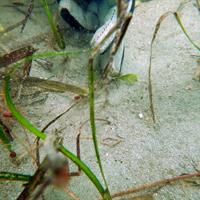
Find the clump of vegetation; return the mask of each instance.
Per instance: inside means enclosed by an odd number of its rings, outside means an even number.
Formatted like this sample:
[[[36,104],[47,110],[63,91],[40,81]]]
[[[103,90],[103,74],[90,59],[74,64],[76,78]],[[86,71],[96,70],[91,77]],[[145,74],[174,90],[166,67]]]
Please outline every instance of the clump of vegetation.
[[[37,168],[33,175],[8,172],[0,172],[0,180],[18,181],[27,182],[18,199],[29,199],[30,197],[37,198],[42,194],[47,186],[51,184],[60,185],[68,184],[71,176],[79,176],[81,171],[83,171],[99,192],[103,200],[110,200],[114,198],[154,188],[159,188],[175,182],[193,177],[200,176],[200,172],[183,175],[168,179],[166,179],[153,183],[148,184],[111,194],[106,178],[101,160],[98,144],[96,127],[95,104],[95,91],[98,87],[95,78],[94,59],[100,48],[110,34],[117,30],[118,32],[114,41],[109,64],[104,73],[104,79],[109,75],[109,67],[120,43],[121,39],[124,35],[132,16],[125,16],[119,14],[119,18],[115,27],[109,32],[107,37],[94,49],[90,49],[74,51],[59,51],[36,53],[37,50],[29,46],[27,47],[18,49],[0,57],[0,68],[5,68],[5,72],[1,74],[1,78],[4,84],[3,92],[5,103],[4,107],[9,110],[5,116],[16,120],[24,128],[28,130],[31,134],[36,136],[38,145],[36,150],[37,160]],[[11,95],[12,91],[11,80],[19,79],[21,84],[35,85],[42,88],[52,91],[69,92],[76,94],[77,101],[65,111],[53,119],[41,130],[40,130],[17,109]],[[45,132],[47,128],[75,106],[83,100],[87,100],[89,103],[90,114],[89,119],[96,158],[103,181],[101,182],[97,176],[84,161],[81,160],[80,153],[80,133],[77,138],[77,155],[68,150],[63,144],[61,138],[55,134],[55,138],[48,137]],[[32,60],[43,58],[62,56],[75,56],[87,51],[90,55],[88,63],[88,88],[86,88],[70,84],[47,80],[29,76]],[[155,116],[153,102],[153,97],[151,75],[151,63],[153,43],[162,21],[170,14],[174,15],[179,25],[191,43],[199,50],[200,49],[189,36],[182,23],[178,12],[170,12],[162,15],[156,26],[151,45],[151,53],[149,71],[149,88],[150,104],[153,120],[155,123]],[[12,147],[12,140],[10,136],[9,128],[0,117],[0,138],[13,159],[16,155]],[[46,0],[41,0],[43,6],[56,41],[62,50],[65,46],[63,40],[57,28],[50,11]],[[138,80],[136,74],[115,74],[111,76],[111,81],[122,80],[131,84]],[[39,146],[39,140],[43,140],[42,141],[53,155],[47,155],[40,163]],[[78,168],[78,172],[70,172],[69,168],[68,159],[75,163]],[[125,24],[124,32],[119,32],[120,23]],[[51,178],[46,178],[47,171],[51,171]],[[120,12],[121,1],[118,1],[118,9]],[[74,195],[70,194],[72,198],[77,199]],[[144,198],[148,199],[149,195],[145,196]],[[64,157],[60,157],[60,152]]]
[[[116,25],[108,34],[102,42],[98,46],[91,50],[84,50],[84,51],[89,51],[91,55],[88,64],[88,74],[89,90],[76,86],[52,81],[39,79],[35,77],[29,77],[29,73],[31,68],[32,60],[58,56],[68,56],[82,53],[83,51],[68,52],[64,51],[56,52],[47,52],[35,54],[36,50],[31,47],[27,47],[16,50],[0,58],[0,63],[2,67],[7,69],[6,70],[4,81],[4,95],[6,104],[13,117],[26,129],[37,137],[37,143],[40,140],[46,141],[48,138],[45,131],[50,125],[61,117],[63,113],[48,123],[42,131],[41,131],[35,126],[17,110],[10,93],[12,89],[10,83],[11,77],[15,79],[18,71],[21,71],[21,66],[24,64],[21,81],[23,84],[27,82],[30,85],[34,84],[39,87],[43,87],[52,91],[56,90],[61,92],[66,91],[72,92],[89,99],[90,111],[90,120],[92,135],[96,157],[102,177],[103,177],[105,188],[94,173],[91,170],[80,158],[79,138],[77,138],[77,156],[75,155],[63,146],[61,141],[56,138],[50,140],[53,144],[52,148],[56,153],[60,152],[75,163],[78,167],[79,171],[70,173],[68,165],[68,162],[61,162],[61,164],[56,163],[56,168],[47,156],[40,164],[38,148],[37,151],[37,162],[38,168],[33,176],[21,174],[17,174],[8,172],[1,172],[1,179],[11,180],[28,181],[28,183],[25,188],[19,196],[18,199],[28,199],[32,194],[38,185],[42,184],[41,188],[42,192],[46,186],[55,181],[58,181],[60,172],[65,174],[64,182],[67,183],[70,177],[80,175],[80,169],[85,173],[95,186],[104,200],[110,200],[111,196],[101,162],[97,139],[95,117],[95,109],[94,98],[95,88],[94,69],[93,65],[94,59],[100,48],[105,42],[107,37],[115,31],[125,22],[125,26],[124,30],[126,30],[131,17],[126,18],[126,16],[119,13],[125,11],[121,8],[122,4],[118,2],[119,15],[119,19]],[[60,36],[50,11],[46,0],[45,1],[41,0],[43,6],[47,15],[50,26],[59,47],[63,50],[64,44],[61,36]],[[127,75],[115,75],[113,79],[123,80],[133,84],[137,79],[136,75],[129,74]],[[124,32],[119,32],[113,45],[114,47],[111,57],[113,57],[117,49],[124,34]],[[11,145],[5,134],[3,127],[1,130],[1,136],[2,140],[9,150],[11,151]],[[53,172],[54,179],[45,183],[44,176],[49,169]],[[35,194],[35,199],[40,193]],[[32,1],[30,5],[33,5],[34,2]],[[113,61],[110,58],[110,63]],[[7,65],[13,65],[10,67]]]

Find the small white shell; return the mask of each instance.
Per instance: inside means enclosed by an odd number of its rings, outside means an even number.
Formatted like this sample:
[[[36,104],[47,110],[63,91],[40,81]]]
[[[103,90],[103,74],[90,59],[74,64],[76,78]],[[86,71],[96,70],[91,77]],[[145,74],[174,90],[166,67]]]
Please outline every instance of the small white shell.
[[[141,111],[138,115],[139,118],[142,119],[144,118],[143,112],[142,114]]]

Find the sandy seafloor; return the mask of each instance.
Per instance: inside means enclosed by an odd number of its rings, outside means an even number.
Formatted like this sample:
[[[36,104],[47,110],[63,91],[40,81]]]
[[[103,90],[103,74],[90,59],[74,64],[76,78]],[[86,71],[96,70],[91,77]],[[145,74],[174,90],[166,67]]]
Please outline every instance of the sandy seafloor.
[[[159,180],[187,173],[195,172],[195,168],[200,170],[200,82],[193,80],[193,76],[197,67],[197,58],[191,55],[199,55],[198,51],[190,44],[178,25],[173,16],[168,17],[162,25],[153,48],[152,73],[152,78],[155,110],[157,123],[153,124],[150,114],[148,92],[148,72],[150,49],[150,44],[156,22],[161,15],[168,11],[175,11],[182,0],[155,0],[141,4],[135,11],[134,16],[125,38],[126,48],[123,69],[123,73],[136,73],[139,81],[133,85],[128,85],[122,82],[108,86],[108,93],[101,92],[95,100],[96,110],[96,117],[109,120],[110,125],[97,121],[97,130],[99,143],[108,137],[116,138],[120,136],[124,140],[113,148],[100,143],[100,151],[104,169],[111,193]],[[74,102],[74,95],[66,93],[33,93],[36,91],[29,91],[31,94],[16,101],[18,109],[40,129],[49,121],[68,107]],[[50,32],[46,17],[42,9],[36,8],[31,19],[28,23],[22,35],[19,28],[0,37],[0,55],[25,44],[32,43],[35,48],[39,48],[40,52],[53,50],[51,42],[46,33]],[[87,54],[81,54],[80,56],[71,58],[63,64],[63,58],[59,57],[48,60],[54,64],[51,70],[47,70],[34,61],[31,73],[32,76],[42,77],[83,86],[87,86]],[[69,112],[48,129],[48,134],[53,133],[56,129],[64,129],[64,143],[71,151],[75,152],[75,139],[76,133],[82,122],[89,118],[88,103],[82,103]],[[184,182],[164,187],[153,193],[153,200],[200,200],[200,194],[199,181],[198,178],[194,185]],[[200,14],[195,6],[195,0],[190,0],[183,9],[181,17],[185,26],[193,40],[200,44]],[[99,199],[99,193],[83,173],[80,177],[72,178],[68,188],[84,200]],[[23,158],[19,166],[12,164],[4,147],[0,146],[0,171],[7,171],[34,174],[35,166],[27,155]],[[66,50],[74,50],[87,48],[89,43],[90,35],[78,33],[68,29],[65,31]],[[6,0],[0,0],[0,26],[7,27],[22,19],[24,15],[15,9],[1,6],[11,2]],[[14,200],[23,189],[22,182],[0,182],[0,200]],[[96,174],[100,177],[93,149],[92,141],[82,139],[81,144],[82,160],[86,162]],[[49,200],[71,199],[66,193],[54,187],[49,187],[46,191],[44,197]],[[23,141],[24,135],[19,125],[14,123],[13,133],[22,138],[20,143],[28,143]],[[26,150],[16,141],[14,147],[19,157]],[[88,123],[82,130],[82,137],[89,137],[91,133]],[[71,170],[76,170],[75,166],[70,162]],[[42,36],[44,38],[38,41],[38,36]],[[31,136],[31,141],[35,140]],[[143,117],[138,116],[142,113]]]

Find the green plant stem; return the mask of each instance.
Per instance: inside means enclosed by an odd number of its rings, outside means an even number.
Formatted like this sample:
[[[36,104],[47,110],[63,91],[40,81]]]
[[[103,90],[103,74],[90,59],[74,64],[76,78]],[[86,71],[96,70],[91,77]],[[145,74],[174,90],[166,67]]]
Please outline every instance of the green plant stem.
[[[200,47],[191,39],[184,26],[182,23],[178,12],[175,12],[174,15],[177,21],[185,35],[194,47],[198,49],[200,52]]]
[[[35,135],[41,139],[44,140],[46,139],[46,134],[42,132],[39,130],[34,126],[24,117],[18,112],[13,102],[12,101],[10,94],[10,77],[8,74],[5,78],[4,91],[5,95],[5,99],[8,107],[13,115],[19,123]],[[81,169],[88,177],[95,186],[103,198],[104,199],[106,200],[105,195],[108,193],[104,189],[100,182],[93,172],[91,171],[87,165],[72,153],[63,146],[61,145],[58,149],[60,152],[71,160],[78,166],[81,168]]]
[[[48,4],[46,0],[40,0],[43,6],[47,16],[48,20],[49,23],[55,39],[58,45],[62,50],[63,48],[64,50],[65,46],[64,40],[61,34],[58,30],[58,29],[54,20],[51,12],[48,6]]]
[[[97,178],[94,174],[89,168],[89,167],[85,165],[87,164],[85,164],[79,159],[69,151],[62,145],[59,147],[59,151],[64,155],[74,162],[77,166],[79,166],[82,171],[84,171],[84,172],[88,177],[95,185],[96,187],[99,191],[102,196],[104,196],[105,192],[105,191],[101,184]]]
[[[13,151],[12,150],[11,141],[10,140],[5,133],[5,132],[1,124],[0,125],[0,139],[5,145],[9,152]]]
[[[54,51],[52,52],[44,52],[35,54],[26,58],[26,59],[30,60],[34,59],[38,59],[41,58],[39,59],[45,58],[59,56],[64,56],[79,55],[81,53],[87,52],[90,50],[86,49],[85,49],[83,50],[67,51],[62,51],[58,52]]]
[[[15,181],[26,181],[26,182],[31,180],[32,176],[28,175],[21,174],[17,173],[5,172],[0,172],[0,181],[5,180],[3,181],[7,180],[12,181],[10,180]]]
[[[89,97],[90,115],[90,120],[92,135],[95,151],[97,160],[101,173],[102,176],[107,190],[107,196],[109,196],[110,198],[107,199],[111,199],[108,187],[108,185],[104,174],[102,165],[101,161],[100,156],[98,145],[96,133],[95,113],[94,98],[94,75],[93,60],[91,57],[89,60],[88,72],[89,86]]]
[[[18,70],[18,68],[22,66],[20,65],[24,62],[33,61],[31,60],[46,58],[61,56],[67,56],[78,55],[82,53],[89,52],[88,48],[83,50],[68,51],[52,52],[45,52],[39,53],[29,56],[26,57],[20,60],[16,63],[15,63],[10,71],[10,73],[14,73],[17,68]]]

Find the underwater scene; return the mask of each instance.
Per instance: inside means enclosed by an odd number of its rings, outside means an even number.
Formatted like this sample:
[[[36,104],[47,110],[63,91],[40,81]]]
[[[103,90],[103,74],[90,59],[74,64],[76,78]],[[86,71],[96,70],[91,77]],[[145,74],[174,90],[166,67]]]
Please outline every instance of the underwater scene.
[[[200,0],[0,0],[0,200],[136,200],[200,200],[200,35]]]

